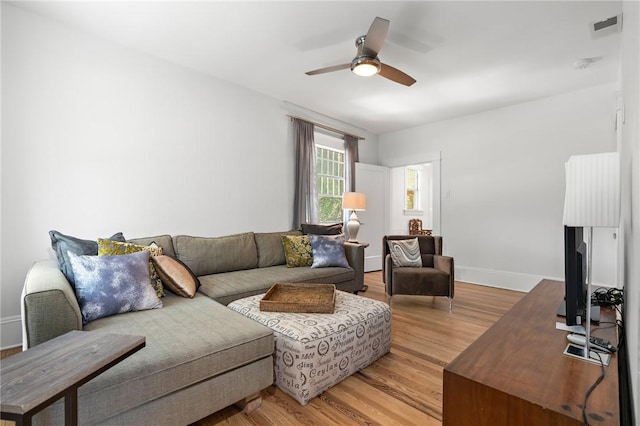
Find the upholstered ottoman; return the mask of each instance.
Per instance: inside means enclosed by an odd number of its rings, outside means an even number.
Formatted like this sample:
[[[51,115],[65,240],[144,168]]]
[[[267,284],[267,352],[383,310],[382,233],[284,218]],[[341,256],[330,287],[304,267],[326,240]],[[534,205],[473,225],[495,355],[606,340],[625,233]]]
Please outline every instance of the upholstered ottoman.
[[[272,329],[275,336],[275,354],[274,358],[275,384],[282,390],[304,405],[313,398],[357,371],[366,367],[389,351],[391,342],[391,311],[388,304],[381,302],[337,290],[334,314],[316,314],[273,312],[262,312],[259,308],[259,302],[263,295],[257,295],[238,300],[228,304],[229,308]]]

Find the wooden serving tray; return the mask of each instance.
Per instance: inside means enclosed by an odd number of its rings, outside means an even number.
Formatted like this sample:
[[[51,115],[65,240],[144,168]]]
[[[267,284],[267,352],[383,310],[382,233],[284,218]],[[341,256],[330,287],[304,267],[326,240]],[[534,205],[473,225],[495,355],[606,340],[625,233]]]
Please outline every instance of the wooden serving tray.
[[[283,283],[275,283],[271,287],[260,301],[260,310],[270,312],[314,313],[333,313],[335,304],[335,284]]]

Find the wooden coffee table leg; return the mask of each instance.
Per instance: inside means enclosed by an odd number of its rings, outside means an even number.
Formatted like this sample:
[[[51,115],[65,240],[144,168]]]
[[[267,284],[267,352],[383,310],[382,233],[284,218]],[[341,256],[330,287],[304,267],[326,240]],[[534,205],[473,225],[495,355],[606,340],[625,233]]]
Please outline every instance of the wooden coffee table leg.
[[[77,402],[78,388],[76,387],[71,387],[65,396],[65,426],[74,426],[78,424]]]

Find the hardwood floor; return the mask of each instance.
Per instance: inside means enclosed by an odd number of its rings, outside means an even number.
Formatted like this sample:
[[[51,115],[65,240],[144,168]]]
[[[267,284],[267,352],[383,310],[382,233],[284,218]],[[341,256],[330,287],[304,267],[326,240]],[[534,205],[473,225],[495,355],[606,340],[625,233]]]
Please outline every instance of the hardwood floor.
[[[15,348],[13,348],[1,351],[0,354],[0,360],[17,353],[21,352],[21,348],[19,347]]]
[[[263,394],[262,407],[246,416],[235,406],[228,407],[196,423],[197,426],[223,425],[325,425],[329,424],[352,425],[442,425],[442,369],[525,295],[523,293],[457,282],[453,310],[449,312],[446,298],[394,296],[392,303],[392,351],[373,364],[348,378],[303,406],[274,386]],[[380,271],[365,274],[365,282],[370,288],[360,295],[378,300],[387,301]]]
[[[330,424],[353,425],[442,425],[442,369],[525,295],[523,293],[457,282],[453,310],[449,312],[446,298],[394,296],[392,303],[392,351],[373,364],[348,378],[303,406],[276,387],[263,391],[262,406],[249,415],[244,415],[237,406],[228,407],[194,424],[198,426],[223,425],[325,425]],[[365,273],[365,282],[370,288],[362,296],[387,302],[380,272]],[[13,423],[0,421],[0,426]]]

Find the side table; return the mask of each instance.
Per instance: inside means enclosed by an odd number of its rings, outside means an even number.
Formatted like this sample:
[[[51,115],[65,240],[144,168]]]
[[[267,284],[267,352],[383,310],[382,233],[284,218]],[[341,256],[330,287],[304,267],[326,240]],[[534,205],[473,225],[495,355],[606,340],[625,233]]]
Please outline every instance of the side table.
[[[0,418],[15,421],[17,425],[31,425],[31,419],[34,414],[61,398],[65,397],[65,425],[77,425],[77,391],[79,387],[126,358],[145,346],[145,337],[119,334],[105,334],[97,332],[72,331],[0,361],[0,388],[1,414]]]
[[[361,245],[364,249],[368,248],[370,244],[368,243],[355,241],[354,243]],[[368,285],[364,284],[361,290],[358,291],[360,292],[364,292],[368,290]]]

